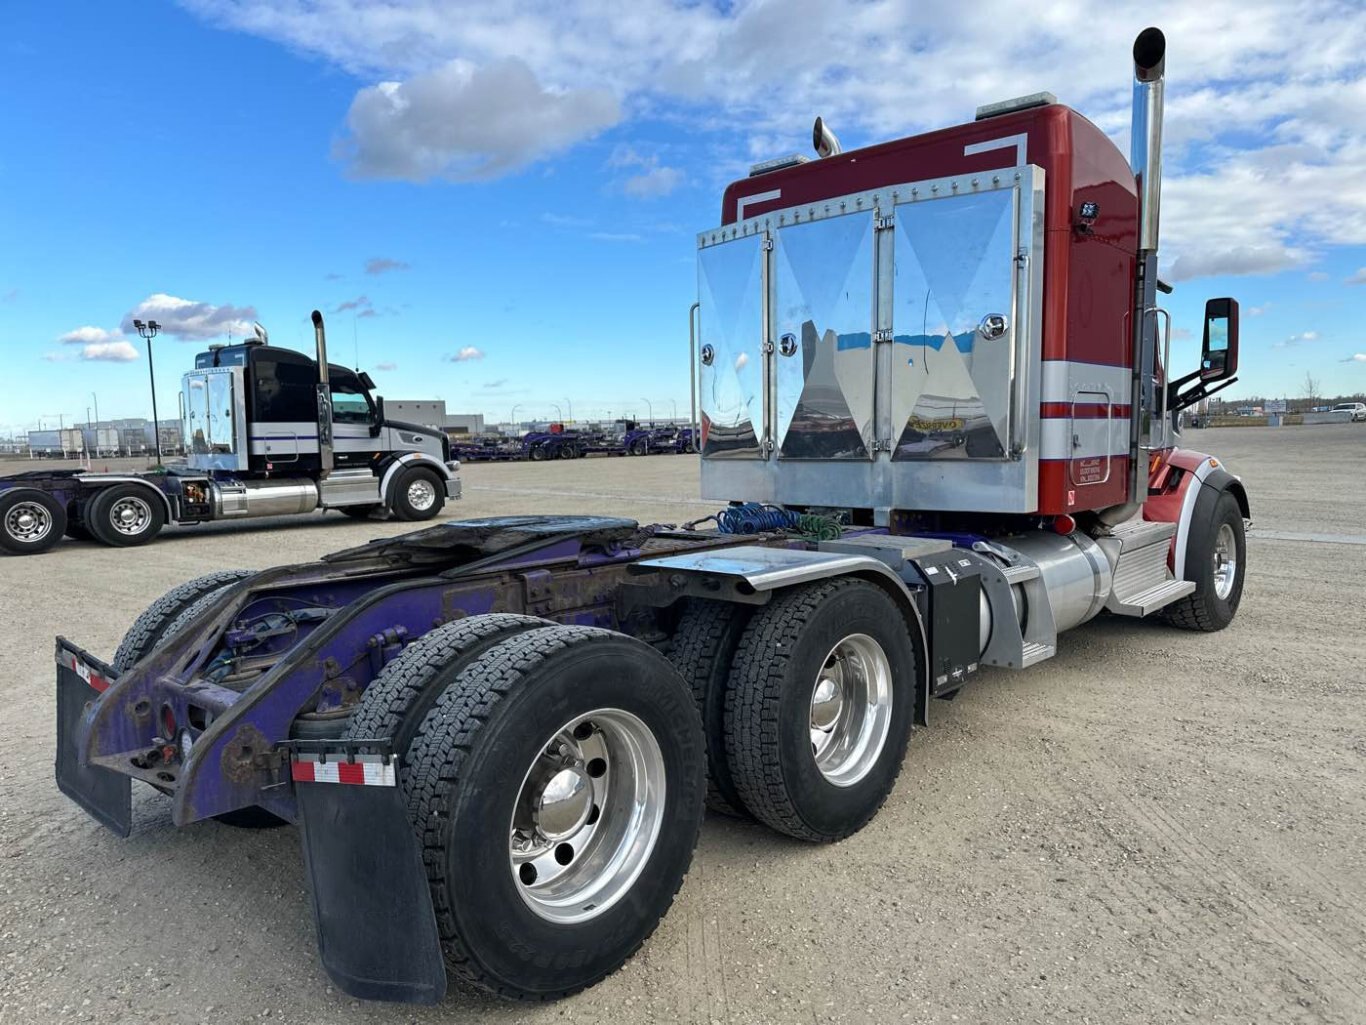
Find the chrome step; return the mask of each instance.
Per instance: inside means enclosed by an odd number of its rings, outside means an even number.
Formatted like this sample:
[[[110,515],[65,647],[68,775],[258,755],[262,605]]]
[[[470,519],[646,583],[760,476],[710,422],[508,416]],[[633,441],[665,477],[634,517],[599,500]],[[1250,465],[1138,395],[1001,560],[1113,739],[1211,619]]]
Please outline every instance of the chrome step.
[[[1167,565],[1170,542],[1176,531],[1176,525],[1171,523],[1135,520],[1115,528],[1110,535],[1096,538],[1114,568],[1111,592],[1106,602],[1106,608],[1113,613],[1135,617],[1143,617],[1191,593],[1195,587],[1193,582],[1174,579]]]
[[[1111,603],[1106,606],[1112,611],[1124,615],[1143,617],[1192,593],[1196,587],[1195,582],[1172,579],[1156,585],[1148,590],[1128,596],[1121,602],[1112,596]]]

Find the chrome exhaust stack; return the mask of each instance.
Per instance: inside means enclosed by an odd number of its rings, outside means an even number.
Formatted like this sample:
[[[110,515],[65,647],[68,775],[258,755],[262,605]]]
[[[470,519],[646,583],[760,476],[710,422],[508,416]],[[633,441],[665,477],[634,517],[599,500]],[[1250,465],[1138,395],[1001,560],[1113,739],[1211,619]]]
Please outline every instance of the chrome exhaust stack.
[[[1140,252],[1157,252],[1159,234],[1165,55],[1165,36],[1159,28],[1150,27],[1140,32],[1133,45],[1134,74],[1135,79],[1133,92],[1130,163],[1138,183],[1140,202]]]
[[[314,327],[319,381],[317,388],[317,409],[318,435],[321,477],[325,477],[334,467],[332,424],[329,369],[323,317],[320,311],[315,309],[311,316]]]
[[[842,152],[842,147],[838,138],[821,117],[817,116],[813,126],[813,146],[820,158],[825,158],[837,155]]]

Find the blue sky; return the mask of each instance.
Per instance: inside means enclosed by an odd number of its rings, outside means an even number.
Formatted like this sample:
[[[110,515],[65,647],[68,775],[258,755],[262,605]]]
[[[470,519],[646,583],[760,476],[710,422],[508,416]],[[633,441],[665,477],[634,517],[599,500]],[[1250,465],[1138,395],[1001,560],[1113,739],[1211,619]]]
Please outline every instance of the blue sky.
[[[177,380],[198,349],[259,318],[279,343],[308,348],[310,309],[326,311],[335,360],[369,368],[389,398],[446,398],[449,409],[507,416],[598,416],[687,406],[686,311],[695,296],[694,234],[717,223],[721,189],[756,159],[808,148],[810,117],[823,112],[849,148],[969,118],[978,103],[1049,88],[1127,145],[1130,39],[1149,20],[1168,31],[1168,155],[1164,185],[1164,276],[1176,278],[1177,369],[1192,365],[1204,297],[1233,294],[1244,307],[1242,381],[1233,392],[1300,395],[1308,371],[1332,394],[1366,391],[1366,15],[1355,1],[1155,3],[1129,19],[1104,15],[1111,6],[1072,0],[1049,5],[984,0],[965,18],[960,5],[908,1],[579,5],[410,0],[377,6],[354,0],[85,1],[61,4],[7,4],[0,15],[5,147],[0,153],[0,342],[7,360],[0,433],[84,415],[93,390],[104,417],[148,414],[146,347],[127,325],[140,309],[177,328],[154,343],[161,415],[174,415]]]

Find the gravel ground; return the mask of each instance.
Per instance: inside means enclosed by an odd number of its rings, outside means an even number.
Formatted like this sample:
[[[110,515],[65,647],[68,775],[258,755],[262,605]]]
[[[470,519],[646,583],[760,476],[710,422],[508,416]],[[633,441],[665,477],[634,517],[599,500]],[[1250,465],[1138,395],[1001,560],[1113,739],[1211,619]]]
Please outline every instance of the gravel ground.
[[[1211,448],[1248,482],[1255,521],[1243,607],[1233,626],[1218,635],[1190,635],[1147,622],[1104,618],[1065,636],[1056,658],[1020,673],[988,670],[953,703],[934,703],[931,729],[917,732],[892,799],[868,829],[835,847],[807,847],[748,824],[710,817],[680,899],[646,948],[620,972],[589,992],[552,1006],[506,1005],[457,992],[435,1009],[358,1004],[330,989],[317,959],[294,831],[248,834],[211,822],[174,830],[164,800],[138,787],[133,837],[118,841],[60,795],[53,784],[52,635],[60,632],[109,655],[136,613],[174,583],[213,569],[304,560],[399,528],[331,516],[172,530],[148,548],[128,551],[67,542],[45,557],[0,560],[0,615],[8,641],[0,672],[6,743],[0,751],[0,1022],[521,1022],[1255,1022],[1366,1022],[1366,601],[1366,426],[1190,431],[1190,446]],[[467,467],[459,517],[519,512],[615,513],[649,521],[692,519],[714,505],[696,501],[696,462],[680,456]],[[1291,535],[1339,535],[1337,543],[1285,540]]]

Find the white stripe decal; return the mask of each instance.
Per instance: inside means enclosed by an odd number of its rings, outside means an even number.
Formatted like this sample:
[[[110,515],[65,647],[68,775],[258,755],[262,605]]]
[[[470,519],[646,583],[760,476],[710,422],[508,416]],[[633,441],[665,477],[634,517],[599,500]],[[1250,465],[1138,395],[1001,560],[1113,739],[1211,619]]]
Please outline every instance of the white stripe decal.
[[[1076,391],[1108,392],[1112,403],[1129,405],[1131,372],[1128,368],[1075,361],[1045,360],[1042,364],[1041,402],[1072,402]]]
[[[1015,166],[1024,166],[1027,162],[1027,146],[1028,138],[1027,134],[1018,134],[972,144],[964,146],[964,156],[969,156],[1000,149],[1014,148],[1016,152]]]
[[[1100,419],[1045,418],[1041,420],[1040,445],[1040,458],[1066,460],[1109,455],[1114,456],[1126,455],[1128,451],[1127,429],[1119,429],[1114,420]],[[1127,428],[1128,420],[1118,422]]]
[[[736,220],[745,220],[745,210],[747,206],[755,205],[773,200],[780,199],[782,194],[781,189],[775,189],[737,199]]]
[[[1174,579],[1183,580],[1186,548],[1195,505],[1204,481],[1217,466],[1213,458],[1206,458],[1192,474],[1192,480],[1188,483],[1183,499],[1175,542],[1174,563]]]

